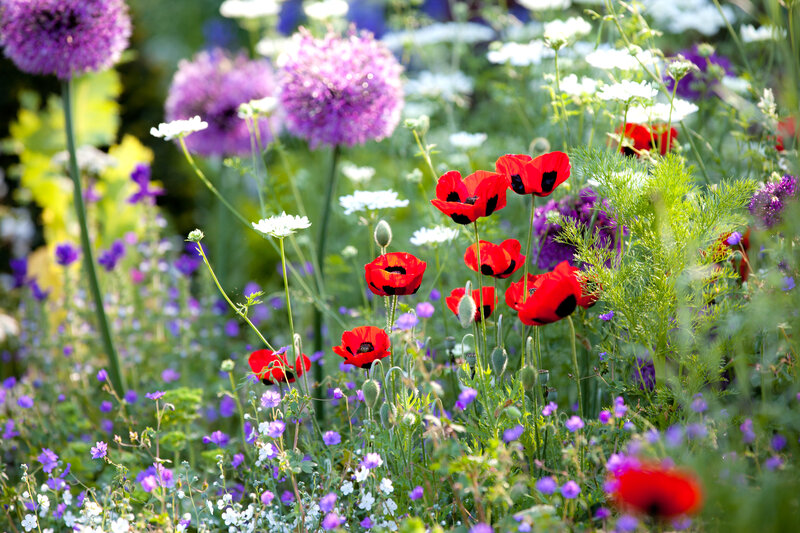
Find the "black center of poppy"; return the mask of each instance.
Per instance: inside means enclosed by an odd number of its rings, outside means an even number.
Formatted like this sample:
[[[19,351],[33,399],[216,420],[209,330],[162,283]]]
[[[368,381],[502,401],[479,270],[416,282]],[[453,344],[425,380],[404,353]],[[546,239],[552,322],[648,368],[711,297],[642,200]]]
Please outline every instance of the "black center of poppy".
[[[577,298],[571,294],[563,300],[555,310],[555,314],[561,318],[563,318],[571,314],[575,309],[577,305]]]
[[[468,197],[462,202],[469,205],[474,205],[476,202],[478,198],[477,194],[473,196]]]
[[[464,225],[468,224],[472,222],[470,218],[466,215],[462,214],[451,214],[451,219],[456,223]]]
[[[399,273],[403,275],[407,274],[406,273],[406,269],[404,267],[400,266],[390,266],[385,269],[386,272],[395,273]]]
[[[543,192],[551,192],[554,186],[557,179],[557,171],[551,171],[547,172],[544,172],[542,178],[542,183],[541,187]]]
[[[494,275],[494,272],[491,266],[487,264],[482,264],[480,268],[480,270],[483,275],[492,276]]]
[[[512,190],[518,194],[525,194],[525,189],[524,184],[520,175],[516,174],[511,176],[511,184]]]
[[[446,200],[448,202],[460,202],[460,198],[459,194],[455,191],[452,191],[447,195]]]
[[[487,201],[486,212],[485,216],[488,216],[492,214],[495,210],[499,201],[499,200],[498,196],[493,196]]]
[[[499,275],[501,276],[505,276],[509,275],[513,272],[516,265],[515,261],[511,260],[508,268]]]
[[[654,517],[658,517],[661,516],[661,503],[655,500],[654,499],[646,509],[647,514]]]
[[[375,349],[373,344],[369,342],[362,342],[357,351],[357,353],[366,353],[371,352]]]

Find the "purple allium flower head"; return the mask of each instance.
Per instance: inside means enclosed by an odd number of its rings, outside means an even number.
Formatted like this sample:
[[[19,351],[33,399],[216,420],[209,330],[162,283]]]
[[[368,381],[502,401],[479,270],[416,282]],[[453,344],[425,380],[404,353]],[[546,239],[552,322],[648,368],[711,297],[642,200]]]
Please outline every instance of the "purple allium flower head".
[[[556,403],[551,401],[542,409],[542,416],[543,416],[547,417],[551,415],[556,411],[558,407]]]
[[[414,313],[409,312],[401,315],[396,319],[394,329],[399,330],[411,330],[419,323],[419,319],[417,317]]]
[[[165,106],[166,121],[189,118],[198,115],[208,124],[208,128],[186,137],[185,142],[189,150],[204,155],[233,155],[244,156],[251,153],[251,138],[246,119],[238,117],[238,109],[241,104],[251,101],[273,96],[277,86],[271,67],[265,60],[249,60],[243,52],[233,56],[221,49],[199,52],[191,61],[185,60],[180,62],[171,84]],[[279,118],[274,115],[268,119],[259,119],[260,137],[265,144],[271,141],[270,122],[274,132],[279,130]]]
[[[624,515],[618,518],[616,526],[620,532],[630,532],[635,531],[639,524],[638,519],[630,515]]]
[[[371,140],[380,140],[390,135],[398,124],[403,103],[403,94],[400,76],[402,68],[391,52],[368,32],[357,33],[352,29],[343,37],[330,32],[322,39],[315,39],[309,32],[302,30],[295,35],[292,47],[281,58],[280,82],[282,88],[280,99],[287,116],[287,126],[290,132],[307,140],[313,149],[321,144],[353,146]]]
[[[469,531],[469,533],[493,533],[494,531],[492,527],[488,524],[484,523],[478,523],[473,526]]]
[[[332,511],[335,505],[337,500],[337,496],[335,493],[331,492],[322,497],[319,504],[320,508],[324,513],[328,513]]]
[[[51,449],[47,448],[43,448],[42,453],[38,456],[37,460],[43,465],[43,471],[47,473],[51,472],[57,465],[58,457]]]
[[[363,460],[361,461],[360,466],[369,469],[377,468],[383,464],[383,461],[381,457],[378,453],[371,452],[366,454]]]
[[[580,487],[575,481],[569,480],[561,487],[560,491],[563,497],[567,499],[573,499],[579,495],[581,491]]]
[[[460,410],[464,410],[476,399],[478,394],[477,390],[467,387],[461,391],[455,404],[455,407]]]
[[[78,259],[80,252],[78,248],[71,243],[67,242],[56,245],[55,250],[55,259],[56,263],[62,266],[68,266]]]
[[[557,485],[554,479],[550,476],[546,476],[536,481],[535,486],[538,491],[546,495],[553,494],[557,488]]]
[[[532,257],[538,257],[537,266],[543,270],[550,270],[564,260],[575,266],[574,254],[576,250],[572,245],[557,242],[557,238],[563,228],[560,224],[548,221],[548,213],[559,214],[564,218],[573,220],[580,227],[586,228],[596,233],[596,242],[599,247],[621,253],[620,233],[618,223],[611,213],[607,201],[599,198],[595,191],[588,187],[579,191],[577,195],[568,196],[559,201],[549,200],[546,204],[535,209],[533,227],[536,237],[533,242]],[[627,234],[627,229],[623,227],[623,233]],[[611,266],[610,261],[607,266]]]
[[[583,428],[585,424],[583,420],[577,415],[574,415],[565,422],[565,426],[569,432],[574,432]]]
[[[34,399],[27,395],[23,395],[18,398],[17,403],[19,407],[26,409],[32,408],[34,405]]]
[[[341,443],[341,437],[339,433],[335,431],[328,431],[323,434],[323,443],[329,446],[334,445]]]
[[[698,44],[691,49],[684,50],[678,53],[696,66],[699,70],[692,70],[678,82],[676,94],[685,99],[697,100],[702,98],[708,94],[710,88],[717,84],[722,76],[734,74],[729,60],[723,56],[718,56],[715,52],[706,58],[699,53]],[[672,91],[675,80],[665,75],[664,81],[668,90]]]
[[[409,492],[409,498],[413,501],[415,501],[421,499],[424,495],[424,491],[423,487],[419,486],[417,486]]]
[[[270,504],[274,498],[274,494],[270,491],[269,490],[265,490],[261,495],[260,497],[262,504],[266,506]]]
[[[781,212],[783,211],[785,201],[796,196],[797,190],[797,177],[790,175],[784,175],[779,181],[768,183],[758,190],[754,194],[750,201],[749,208],[750,213],[755,216],[763,227],[770,228],[778,224],[781,220]]]
[[[284,422],[280,420],[276,420],[268,424],[267,429],[265,434],[273,439],[277,439],[281,437],[284,432],[286,427]]]
[[[261,406],[264,408],[274,408],[279,406],[281,402],[281,397],[279,392],[272,390],[268,390],[262,394],[261,399]]]
[[[132,28],[126,4],[121,0],[4,0],[0,14],[0,43],[4,48],[5,55],[11,59],[20,70],[30,73],[46,75],[53,74],[62,80],[91,71],[105,70],[113,65],[127,47]]]
[[[415,311],[418,317],[423,318],[429,318],[434,315],[435,310],[434,306],[428,302],[421,302],[417,304]]]
[[[509,443],[520,438],[520,437],[524,432],[524,427],[519,424],[511,428],[507,429],[503,432],[503,440],[507,443]]]
[[[137,185],[138,190],[131,195],[128,199],[128,203],[134,204],[140,202],[151,205],[155,203],[155,197],[162,195],[166,192],[162,189],[157,187],[151,187],[150,181],[151,175],[150,165],[145,163],[140,163],[135,167],[130,176],[131,180]]]
[[[97,441],[95,446],[90,449],[92,459],[99,459],[104,458],[107,454],[107,443],[101,441]]]
[[[599,318],[604,321],[609,321],[613,318],[615,314],[613,310],[612,310],[607,313],[602,314],[598,315]]]
[[[335,512],[331,512],[324,517],[321,523],[322,528],[327,531],[335,529],[342,525],[345,521],[344,519],[338,516]]]

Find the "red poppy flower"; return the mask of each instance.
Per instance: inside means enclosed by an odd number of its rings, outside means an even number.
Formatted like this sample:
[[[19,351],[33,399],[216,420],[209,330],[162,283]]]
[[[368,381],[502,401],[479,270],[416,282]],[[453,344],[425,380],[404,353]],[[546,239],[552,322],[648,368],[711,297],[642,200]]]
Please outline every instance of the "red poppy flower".
[[[779,151],[784,151],[787,145],[791,146],[796,135],[797,120],[793,117],[788,117],[778,123],[777,127],[776,150]]]
[[[371,262],[365,265],[365,275],[368,286],[373,293],[380,296],[397,295],[410,295],[416,293],[420,286],[427,264],[411,254],[407,253],[392,252],[380,256]]]
[[[582,279],[580,274],[581,270],[574,266],[570,267],[578,278],[581,286],[581,294],[578,300],[577,305],[587,309],[593,306],[598,301],[600,294],[600,290],[599,286],[590,284],[589,280],[585,278]]]
[[[305,372],[311,368],[311,361],[304,353],[297,357],[294,365],[289,365],[287,358],[286,352],[279,353],[271,351],[267,349],[261,349],[251,353],[248,360],[251,369],[262,381],[266,385],[271,385],[278,382],[292,383]]]
[[[512,308],[518,311],[520,320],[525,324],[538,326],[555,322],[571,314],[575,309],[582,295],[582,289],[574,268],[566,261],[562,261],[553,271],[538,275],[528,274],[527,291],[527,296],[523,295],[524,284],[522,280],[510,285],[505,294],[507,304]]]
[[[487,241],[480,240],[480,266],[478,262],[477,246],[474,244],[467,248],[464,258],[466,264],[470,269],[495,278],[504,279],[510,276],[522,266],[526,257],[520,253],[521,245],[516,239],[506,239],[499,246]]]
[[[633,123],[628,123],[625,127],[625,133],[624,137],[630,140],[633,146],[626,146],[620,145],[620,152],[625,155],[632,156],[637,155],[643,151],[650,151],[656,148],[661,155],[665,155],[667,151],[672,149],[674,141],[677,139],[678,134],[675,128],[667,129],[667,125],[663,124],[653,124],[652,129],[646,125],[642,125]],[[622,126],[616,129],[617,134],[622,133]],[[669,146],[666,145],[669,138]]]
[[[346,363],[365,369],[371,368],[374,362],[390,355],[390,341],[388,335],[383,329],[372,326],[364,326],[342,333],[342,345],[333,347],[333,351],[338,355],[344,358]]]
[[[486,217],[506,206],[506,195],[508,187],[507,179],[503,175],[480,170],[468,176],[462,181],[461,174],[456,171],[447,172],[439,178],[436,189],[436,199],[430,200],[432,204],[458,224],[469,224],[482,217]]]
[[[483,299],[479,301],[481,293],[478,289],[473,290],[471,294],[472,298],[476,305],[476,310],[474,318],[474,322],[481,322],[481,316],[480,307],[482,304],[484,318],[490,317],[495,307],[497,300],[495,294],[494,286],[487,286],[483,288]],[[465,289],[462,287],[454,289],[451,293],[450,296],[446,297],[446,303],[449,309],[457,316],[459,304],[465,293]]]
[[[534,159],[527,155],[521,154],[508,154],[501,157],[496,161],[496,171],[509,179],[511,189],[519,195],[531,194],[542,197],[549,196],[558,186],[569,178],[571,170],[568,154],[556,150],[539,156]]]
[[[614,476],[614,501],[621,507],[660,519],[668,519],[691,513],[699,509],[702,503],[702,493],[700,485],[693,475],[676,469],[668,469],[656,464],[643,464],[624,468]]]

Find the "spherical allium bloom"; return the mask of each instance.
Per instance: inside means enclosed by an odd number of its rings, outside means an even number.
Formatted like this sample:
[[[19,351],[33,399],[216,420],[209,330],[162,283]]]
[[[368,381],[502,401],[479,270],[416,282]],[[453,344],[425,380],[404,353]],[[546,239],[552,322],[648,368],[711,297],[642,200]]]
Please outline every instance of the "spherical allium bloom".
[[[365,265],[365,276],[368,286],[373,293],[379,296],[402,295],[408,295],[415,294],[420,287],[427,264],[409,253],[392,252],[380,256],[371,262]]]
[[[436,189],[436,198],[430,201],[434,206],[458,224],[467,225],[482,217],[487,217],[506,206],[506,196],[509,184],[508,179],[502,174],[479,170],[463,179],[459,171],[449,171],[439,178]]]
[[[687,99],[696,100],[704,98],[715,85],[726,75],[734,76],[730,61],[725,57],[712,53],[706,57],[700,51],[696,44],[692,49],[684,50],[678,54],[695,65],[697,69],[690,70],[678,83],[676,91],[677,95]],[[672,91],[675,80],[666,75],[664,80],[668,91]]]
[[[495,288],[492,286],[484,286],[482,294],[479,289],[474,289],[470,295],[475,303],[476,309],[474,315],[474,321],[479,324],[481,320],[481,305],[483,308],[483,318],[489,318],[492,314],[498,299],[495,294]],[[459,305],[466,292],[464,287],[460,287],[453,290],[445,300],[448,307],[458,318],[459,312]]]
[[[464,256],[464,260],[467,266],[474,271],[500,279],[508,278],[524,264],[525,256],[520,253],[521,245],[516,239],[508,239],[497,245],[484,240],[479,241],[480,245],[480,266],[478,259],[478,247],[474,244],[468,247]]]
[[[279,75],[281,88],[280,101],[286,113],[286,123],[290,132],[307,140],[313,149],[321,144],[353,146],[371,140],[380,140],[390,135],[398,124],[403,104],[403,94],[400,76],[402,68],[390,51],[370,33],[351,30],[343,37],[330,32],[322,39],[316,39],[308,32],[302,29],[293,38],[292,46],[277,59],[281,67]]]
[[[20,70],[34,74],[53,74],[62,80],[91,71],[105,70],[117,62],[122,52],[127,48],[131,31],[131,23],[127,7],[123,0],[3,0],[0,12],[0,42],[7,57],[11,59]]]
[[[510,188],[518,194],[523,195],[531,194],[542,197],[549,196],[558,186],[569,178],[571,171],[571,167],[568,156],[565,152],[555,151],[538,156],[534,159],[524,154],[508,154],[501,157],[496,161],[496,171],[507,177],[510,183]]]
[[[294,365],[290,365],[287,359],[286,352],[274,352],[267,349],[262,349],[252,352],[249,357],[248,361],[252,371],[260,378],[265,385],[269,385],[280,382],[292,383],[305,372],[311,368],[311,361],[304,353],[296,358]]]
[[[576,308],[582,295],[582,288],[575,269],[564,260],[552,271],[539,275],[528,274],[527,284],[524,279],[511,284],[506,291],[505,298],[508,305],[519,312],[519,318],[524,324],[539,326],[555,322],[570,315]],[[524,294],[526,287],[528,294]]]
[[[276,89],[275,77],[269,63],[264,60],[249,60],[244,53],[233,55],[220,49],[199,52],[191,61],[184,60],[180,62],[171,84],[165,106],[165,114],[168,121],[187,119],[199,115],[209,126],[184,138],[188,150],[204,155],[247,155],[251,153],[251,137],[247,121],[238,116],[238,109],[241,104],[273,95]],[[271,118],[257,121],[262,142],[267,143],[272,139],[271,131],[278,131],[280,118],[274,114]]]
[[[344,358],[346,363],[368,370],[377,361],[390,355],[390,342],[389,337],[383,329],[372,326],[364,326],[342,333],[342,345],[333,347],[333,351],[338,355]]]
[[[781,213],[784,208],[784,202],[788,199],[796,196],[797,190],[797,177],[789,175],[784,175],[779,181],[768,183],[756,192],[751,199],[749,206],[750,213],[756,217],[765,228],[770,228],[778,224],[781,220]]]
[[[567,261],[574,266],[575,247],[569,244],[557,242],[557,238],[562,230],[562,226],[558,222],[557,215],[574,221],[576,225],[595,235],[595,246],[621,253],[621,238],[619,225],[611,213],[607,201],[599,198],[593,189],[585,187],[576,196],[567,196],[558,202],[551,200],[544,205],[536,208],[534,214],[533,229],[535,237],[531,253],[536,265],[543,270],[551,269],[561,262]],[[623,227],[621,232],[627,235],[627,228]],[[610,260],[605,266],[611,266]]]
[[[675,141],[679,135],[675,128],[668,128],[666,124],[655,124],[649,125],[645,124],[627,123],[625,126],[625,133],[620,146],[620,153],[629,156],[640,156],[643,152],[655,150],[659,152],[662,156],[672,149]],[[622,125],[616,129],[617,136],[622,134]]]
[[[699,483],[692,474],[657,464],[642,463],[638,465],[629,465],[621,469],[613,475],[613,490],[612,495],[617,505],[624,509],[635,511],[659,519],[670,519],[697,511],[702,503],[702,492]]]

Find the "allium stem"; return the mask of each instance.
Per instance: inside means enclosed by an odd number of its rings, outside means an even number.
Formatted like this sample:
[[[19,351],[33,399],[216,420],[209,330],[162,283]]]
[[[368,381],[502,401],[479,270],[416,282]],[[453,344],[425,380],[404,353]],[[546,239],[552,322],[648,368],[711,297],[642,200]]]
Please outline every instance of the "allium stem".
[[[94,264],[93,254],[90,241],[80,175],[77,162],[75,142],[75,133],[72,112],[72,83],[70,78],[62,82],[62,92],[67,148],[69,155],[69,168],[74,187],[73,192],[76,213],[80,228],[80,235],[84,264],[94,304],[96,316],[102,340],[109,362],[109,377],[118,395],[122,397],[125,393],[125,384],[122,376],[117,353],[112,338],[107,318],[104,309],[102,297]]]
[[[321,284],[319,288],[320,296],[323,303],[325,302],[324,278],[325,256],[328,232],[328,228],[333,198],[338,180],[337,165],[340,153],[340,146],[334,144],[328,178],[326,195],[324,199],[323,211],[316,249],[319,266],[319,278]],[[322,330],[322,312],[320,307],[314,307],[314,346],[315,352],[321,351],[323,347]],[[317,382],[321,382],[323,378],[323,367],[315,364],[314,371],[314,377]],[[320,401],[316,409],[319,421],[324,421],[325,415],[324,404]]]

